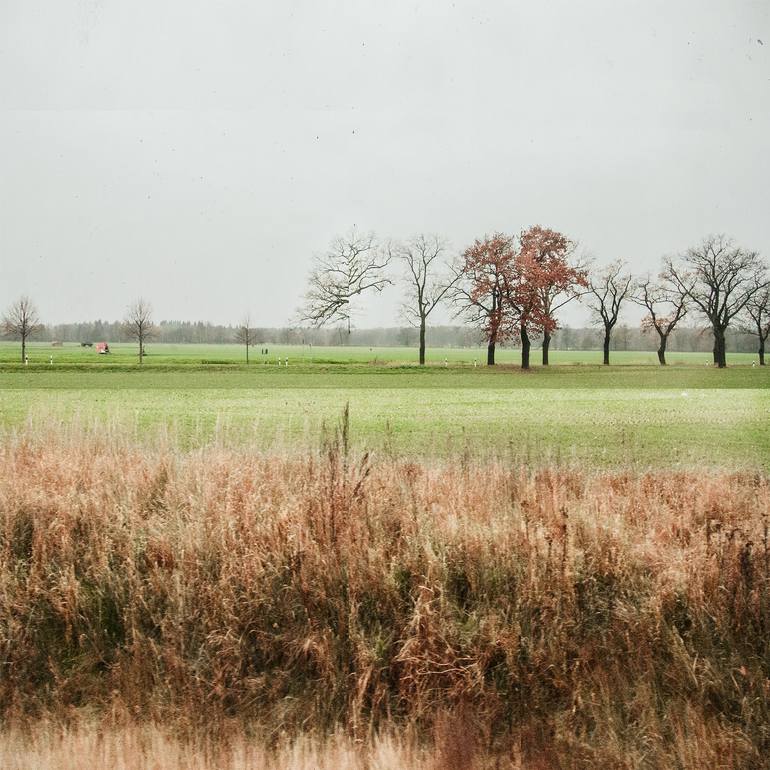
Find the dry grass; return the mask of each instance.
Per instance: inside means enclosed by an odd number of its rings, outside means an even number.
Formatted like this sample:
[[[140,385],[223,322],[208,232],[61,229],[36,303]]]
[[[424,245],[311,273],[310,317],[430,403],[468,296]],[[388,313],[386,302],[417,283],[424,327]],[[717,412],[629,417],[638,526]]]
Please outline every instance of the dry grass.
[[[765,767],[770,750],[770,578],[768,479],[757,475],[586,473],[568,469],[529,469],[461,462],[433,466],[348,455],[344,434],[307,455],[269,455],[213,448],[186,454],[168,448],[142,449],[117,439],[19,435],[0,443],[0,706],[8,730],[0,743],[2,767],[71,767],[84,755],[92,767],[283,767],[643,767]]]
[[[219,770],[392,770],[397,767],[413,770],[436,770],[436,758],[391,736],[378,738],[365,746],[339,734],[320,741],[304,737],[286,740],[278,749],[270,749],[256,741],[237,740],[224,744],[197,745],[183,742],[157,727],[139,726],[125,727],[119,730],[105,730],[93,725],[64,730],[47,725],[37,725],[33,735],[13,732],[0,735],[0,766],[5,770],[83,770]]]

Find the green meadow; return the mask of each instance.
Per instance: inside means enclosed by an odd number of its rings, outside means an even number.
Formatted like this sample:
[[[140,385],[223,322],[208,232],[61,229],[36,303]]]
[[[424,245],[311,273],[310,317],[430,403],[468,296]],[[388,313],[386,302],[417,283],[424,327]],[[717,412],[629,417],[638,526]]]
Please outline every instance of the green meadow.
[[[408,347],[364,347],[289,345],[267,345],[267,355],[260,353],[264,346],[258,345],[250,349],[250,365],[277,366],[279,358],[282,367],[288,357],[289,365],[325,365],[366,364],[372,366],[417,365],[417,349]],[[219,365],[234,366],[245,365],[245,347],[233,344],[160,344],[148,343],[143,367],[189,367]],[[50,365],[51,356],[54,366],[73,365],[111,368],[137,364],[137,345],[128,343],[110,344],[110,355],[99,355],[94,348],[84,348],[75,343],[66,343],[61,347],[54,347],[49,344],[33,342],[28,347],[29,365],[34,367]],[[455,364],[467,366],[482,366],[486,360],[486,348],[434,348],[427,351],[427,364],[433,366]],[[551,350],[552,365],[601,365],[602,351],[577,351]],[[654,351],[612,351],[612,362],[618,365],[658,365]],[[708,365],[711,361],[711,354],[671,351],[667,355],[670,365]],[[0,341],[0,367],[21,366],[19,344]],[[498,364],[518,364],[519,350],[500,346],[495,357]],[[750,366],[757,356],[749,353],[729,353],[729,363]],[[540,351],[533,348],[532,363],[537,366]]]
[[[118,345],[108,357],[74,345],[58,348],[32,344],[29,367],[15,362],[19,347],[5,343],[0,348],[0,428],[15,431],[30,423],[41,429],[126,433],[144,440],[168,440],[188,448],[217,442],[266,449],[291,449],[319,441],[349,403],[352,444],[373,451],[427,457],[504,455],[513,462],[580,464],[601,467],[675,467],[770,468],[770,375],[765,367],[751,367],[751,355],[731,355],[726,371],[704,365],[704,354],[671,354],[671,366],[658,367],[651,352],[616,352],[610,368],[596,364],[599,352],[553,352],[553,366],[524,372],[515,365],[517,350],[501,350],[497,367],[482,366],[483,350],[432,350],[429,367],[414,366],[414,350],[403,348],[310,348],[271,346],[268,357],[257,352],[246,367],[242,347],[203,345],[151,345],[143,366],[137,365],[134,346]]]

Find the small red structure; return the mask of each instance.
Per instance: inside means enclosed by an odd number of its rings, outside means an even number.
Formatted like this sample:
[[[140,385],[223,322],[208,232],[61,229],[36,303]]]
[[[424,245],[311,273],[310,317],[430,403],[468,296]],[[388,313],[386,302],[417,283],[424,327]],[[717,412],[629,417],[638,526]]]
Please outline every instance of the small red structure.
[[[110,354],[109,344],[105,342],[99,342],[95,344],[95,348],[98,354]]]

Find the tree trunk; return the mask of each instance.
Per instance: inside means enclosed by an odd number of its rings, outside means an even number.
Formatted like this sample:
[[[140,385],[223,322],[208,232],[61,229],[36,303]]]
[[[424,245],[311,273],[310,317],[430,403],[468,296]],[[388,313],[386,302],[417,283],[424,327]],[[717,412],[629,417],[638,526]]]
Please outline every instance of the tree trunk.
[[[520,329],[521,341],[522,345],[521,350],[521,369],[530,369],[530,355],[531,343],[526,326],[522,324]]]
[[[719,365],[719,353],[718,349],[717,334],[715,330],[714,335],[713,358],[714,365]]]
[[[246,360],[247,366],[249,363],[249,345],[247,341],[246,346]]]
[[[548,332],[544,332],[542,347],[542,366],[549,366],[549,351],[551,336]]]
[[[724,330],[722,329],[714,329],[716,362],[718,368],[726,368],[726,348]]]
[[[666,364],[666,357],[665,359],[667,340],[667,335],[660,334],[660,344],[657,353],[658,359],[660,365],[665,366]]]
[[[765,366],[765,338],[760,335],[759,342],[759,350],[758,348],[759,360],[760,366]]]
[[[425,318],[421,318],[420,322],[419,337],[419,366],[425,366],[426,339],[426,325]]]
[[[495,365],[495,355],[496,341],[493,339],[489,340],[487,350],[487,365],[491,366]]]
[[[610,346],[611,328],[606,326],[605,327],[604,339],[603,346],[603,365],[609,365],[610,361]]]
[[[26,338],[23,334],[21,340],[22,344],[21,353],[21,360],[22,364],[25,363],[26,359]]]

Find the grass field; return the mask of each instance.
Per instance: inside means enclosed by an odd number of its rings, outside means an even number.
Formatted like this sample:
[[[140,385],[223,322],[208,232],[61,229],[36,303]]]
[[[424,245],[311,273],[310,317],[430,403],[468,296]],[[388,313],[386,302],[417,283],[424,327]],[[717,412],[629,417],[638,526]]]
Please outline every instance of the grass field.
[[[250,350],[251,365],[276,365],[279,358],[283,361],[288,357],[290,366],[314,364],[339,365],[347,364],[392,365],[417,365],[417,349],[408,347],[332,347],[276,345],[267,346],[268,355],[262,355],[260,344]],[[148,343],[144,366],[170,366],[245,365],[245,347],[233,344],[162,344]],[[47,343],[31,342],[28,348],[30,366],[48,366],[52,355],[56,366],[67,364],[87,364],[105,368],[137,364],[137,345],[128,343],[110,344],[110,355],[98,355],[94,348],[83,348],[77,343],[67,343],[60,347],[53,347]],[[486,348],[434,348],[427,351],[427,365],[443,366],[445,362],[473,367],[475,361],[480,366],[486,362]],[[550,353],[553,365],[568,364],[597,365],[603,360],[601,351],[571,351],[555,350]],[[657,364],[656,354],[651,351],[612,351],[612,363],[620,365]],[[669,352],[668,358],[670,365],[704,365],[711,363],[711,356],[705,353]],[[18,343],[0,342],[0,366],[20,366],[20,348]],[[512,348],[500,347],[495,358],[499,364],[518,364],[519,350]],[[728,363],[748,366],[758,357],[749,353],[731,353]],[[538,366],[539,351],[534,349],[532,359],[533,366]]]
[[[770,604],[767,473],[770,468],[770,374],[737,355],[725,371],[706,365],[709,356],[682,353],[663,369],[649,353],[616,353],[611,367],[599,366],[596,353],[556,353],[554,366],[521,371],[514,351],[503,351],[498,367],[482,367],[483,351],[432,351],[431,366],[419,368],[407,349],[271,348],[270,361],[243,365],[236,346],[154,346],[140,368],[129,345],[101,358],[89,349],[31,347],[29,367],[18,363],[16,346],[1,345],[0,356],[0,710],[0,766],[156,770],[249,768],[508,768],[767,768]],[[339,422],[347,404],[351,421]]]
[[[0,370],[0,425],[7,430],[30,422],[43,428],[73,422],[82,430],[101,432],[114,426],[146,439],[162,434],[185,448],[216,442],[265,448],[301,447],[318,441],[323,425],[333,423],[349,402],[353,445],[379,451],[432,457],[493,454],[531,462],[580,462],[603,467],[657,467],[707,465],[713,467],[768,467],[770,463],[770,376],[767,369],[743,364],[720,371],[697,363],[702,354],[682,354],[677,364],[666,368],[634,362],[651,359],[648,353],[617,353],[614,360],[626,362],[608,367],[592,364],[595,353],[556,353],[562,364],[525,372],[510,364],[492,367],[468,365],[480,351],[454,350],[432,354],[451,358],[452,364],[421,368],[401,362],[412,351],[326,348],[309,363],[298,349],[276,348],[274,354],[289,358],[289,366],[259,363],[248,366],[229,362],[240,349],[227,346],[156,346],[141,369],[134,360],[132,346],[120,346],[112,356],[100,356],[87,349],[32,347],[31,362],[55,353],[55,364],[4,364]],[[7,344],[0,348],[5,362],[16,349]]]

